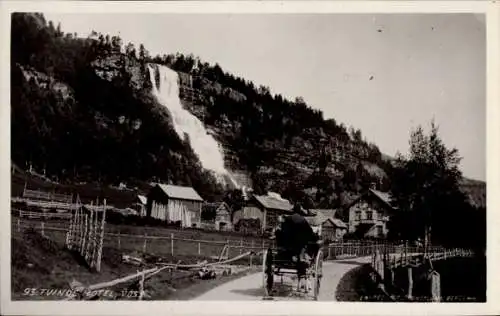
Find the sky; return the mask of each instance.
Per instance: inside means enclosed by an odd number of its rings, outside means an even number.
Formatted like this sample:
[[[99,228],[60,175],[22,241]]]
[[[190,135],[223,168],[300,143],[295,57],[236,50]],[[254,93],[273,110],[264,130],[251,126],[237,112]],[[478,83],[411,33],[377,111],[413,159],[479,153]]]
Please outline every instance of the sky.
[[[486,177],[486,30],[484,16],[473,14],[212,14],[45,14],[46,19],[61,23],[62,30],[86,37],[92,30],[113,35],[119,34],[124,42],[142,43],[152,55],[179,52],[199,56],[202,61],[219,64],[224,70],[270,88],[272,93],[279,93],[291,99],[301,95],[309,106],[323,111],[325,118],[334,118],[337,122],[360,129],[366,140],[375,143],[383,153],[390,155],[408,152],[410,130],[420,124],[427,130],[433,118],[439,128],[440,135],[448,148],[457,148],[463,158],[460,166],[464,176],[484,181]]]

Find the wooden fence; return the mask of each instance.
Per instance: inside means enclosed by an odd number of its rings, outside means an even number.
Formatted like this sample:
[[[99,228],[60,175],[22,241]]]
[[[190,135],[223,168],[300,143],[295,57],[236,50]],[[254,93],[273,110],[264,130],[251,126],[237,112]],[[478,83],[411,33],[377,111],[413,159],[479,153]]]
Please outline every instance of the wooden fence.
[[[424,247],[409,246],[402,244],[396,244],[385,241],[351,241],[345,242],[341,241],[339,242],[330,244],[324,246],[324,251],[327,258],[332,260],[337,259],[353,258],[358,257],[372,256],[375,252],[377,248],[383,253],[396,253],[400,254],[411,253],[424,253]],[[437,246],[432,246],[428,248],[428,252],[439,252],[444,250],[444,248]]]
[[[73,214],[69,213],[62,213],[40,212],[35,212],[25,211],[16,209],[14,210],[20,218],[35,219],[49,220],[53,219],[66,220],[70,220]]]
[[[438,302],[441,300],[441,293],[440,274],[434,268],[431,262],[456,257],[471,257],[475,253],[469,249],[456,248],[450,249],[446,249],[442,247],[431,247],[424,253],[422,248],[406,247],[402,248],[388,248],[375,248],[372,258],[371,264],[377,275],[379,280],[381,288],[385,293],[386,287],[392,288],[397,285],[406,296],[406,299],[413,300],[414,278],[420,274],[424,273],[424,278],[428,283],[428,293],[431,301]],[[420,269],[421,271],[416,273],[415,269]],[[426,267],[422,271],[420,267]],[[400,284],[404,284],[402,289]],[[386,292],[389,297],[390,295]]]
[[[71,213],[71,216],[65,242],[66,247],[70,250],[78,251],[82,257],[88,264],[91,268],[95,268],[97,272],[100,272],[103,245],[104,241],[104,235],[106,208],[106,201],[105,199],[101,209],[93,207],[87,208],[82,207]]]
[[[33,200],[43,200],[55,202],[59,202],[69,204],[73,202],[73,197],[72,195],[60,194],[35,190],[30,190],[25,188],[23,191],[23,198]]]
[[[28,199],[22,198],[12,198],[11,201],[13,202],[24,203],[26,206],[44,209],[50,209],[71,210],[75,210],[77,206],[73,203],[68,203],[55,201],[35,200]]]
[[[104,236],[104,247],[110,247],[128,251],[140,251],[158,255],[183,256],[193,256],[209,258],[218,257],[224,248],[228,248],[226,256],[230,257],[248,251],[259,251],[271,247],[275,247],[274,241],[263,239],[252,239],[243,237],[229,236],[224,240],[211,240],[191,238],[190,232],[182,230],[165,229],[165,234],[159,235],[158,230],[153,234],[123,233],[112,227],[107,227]],[[385,242],[376,242],[359,241],[355,242],[341,242],[323,246],[324,260],[332,260],[359,257],[370,256],[374,254],[375,249],[382,249],[384,253],[403,254],[404,259],[408,253],[423,253],[423,247],[406,247],[402,245],[396,245]],[[34,227],[39,230],[43,227],[45,230],[67,232],[67,224],[54,222],[47,224],[42,222],[26,220],[23,224],[23,218],[30,219],[31,215],[34,219],[57,218],[66,219],[67,214],[45,213],[48,215],[39,215],[35,212],[22,212],[23,217],[15,219],[13,225],[17,226],[19,231],[29,226]],[[431,247],[430,252],[441,253],[444,248],[438,247]]]
[[[247,264],[252,265],[260,265],[261,263],[256,253],[268,248],[274,246],[273,241],[262,240],[262,242],[258,242],[254,240],[249,241],[242,238],[238,240],[232,239],[228,239],[225,241],[201,240],[180,237],[173,233],[167,236],[163,236],[130,234],[125,234],[105,231],[103,238],[103,247],[119,249],[125,252],[137,252],[160,256],[178,256],[195,257],[215,259],[219,260],[234,257],[249,252],[253,253],[248,258]],[[53,233],[58,235],[53,238],[59,239],[66,235],[68,228],[52,226],[42,222],[23,222],[22,218],[18,218],[13,223],[13,232],[21,232],[28,229],[34,229],[41,232],[42,235],[47,236]]]

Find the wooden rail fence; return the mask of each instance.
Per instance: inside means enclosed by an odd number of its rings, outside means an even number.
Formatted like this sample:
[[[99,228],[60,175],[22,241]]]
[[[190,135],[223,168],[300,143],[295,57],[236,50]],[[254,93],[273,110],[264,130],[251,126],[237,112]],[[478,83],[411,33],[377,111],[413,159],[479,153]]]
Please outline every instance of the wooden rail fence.
[[[248,265],[259,265],[262,263],[256,260],[262,250],[266,249],[273,246],[272,242],[266,241],[259,242],[253,241],[245,241],[245,239],[220,241],[196,239],[177,237],[173,232],[168,236],[164,236],[128,234],[108,232],[104,232],[103,237],[103,246],[116,248],[124,251],[145,253],[157,255],[169,255],[174,256],[178,255],[203,257],[207,258],[216,259],[220,261],[246,253],[250,253]],[[19,218],[13,223],[14,231],[21,232],[28,229],[35,229],[45,236],[52,232],[66,236],[68,232],[68,228],[51,226],[43,222],[31,222],[23,223],[22,218]],[[73,227],[73,238],[79,238],[76,244],[81,245],[83,236],[87,236],[87,245],[93,241],[98,243],[98,239],[94,240],[88,229],[86,233],[83,227],[79,231]],[[79,223],[83,222],[85,225],[85,219],[81,218]],[[87,219],[87,226],[88,228],[89,219]],[[81,250],[80,245],[77,249]],[[100,234],[94,234],[95,237]]]
[[[406,248],[402,251],[393,251],[396,249],[390,249],[376,248],[372,256],[371,264],[381,282],[380,287],[384,292],[387,285],[393,286],[396,282],[406,284],[407,287],[403,290],[408,300],[413,300],[414,276],[414,270],[422,266],[427,266],[427,270],[424,273],[426,278],[429,282],[429,293],[432,301],[437,302],[441,301],[441,292],[440,275],[433,267],[432,261],[443,260],[456,257],[471,257],[475,253],[469,249],[456,248],[450,249],[446,249],[442,247],[431,247],[425,252],[420,251],[421,248],[411,248]],[[407,269],[404,275],[398,275],[401,280],[397,280],[396,271]]]

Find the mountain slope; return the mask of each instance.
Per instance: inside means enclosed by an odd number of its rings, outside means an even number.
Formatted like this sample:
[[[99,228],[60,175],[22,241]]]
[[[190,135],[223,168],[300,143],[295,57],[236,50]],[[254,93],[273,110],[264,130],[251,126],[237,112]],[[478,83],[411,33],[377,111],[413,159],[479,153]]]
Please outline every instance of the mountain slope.
[[[12,86],[12,160],[25,170],[31,165],[60,182],[96,182],[104,184],[139,181],[159,181],[192,186],[207,200],[220,199],[225,191],[209,171],[202,170],[200,161],[187,141],[180,140],[173,127],[171,113],[152,96],[148,64],[165,65],[178,72],[180,80],[180,97],[184,107],[200,119],[224,148],[226,166],[241,184],[252,185],[257,192],[276,191],[295,201],[300,200],[308,206],[324,208],[337,207],[348,201],[363,188],[375,182],[381,190],[389,188],[388,172],[391,163],[376,145],[364,141],[360,130],[348,128],[332,119],[325,120],[321,112],[310,108],[300,97],[293,101],[271,93],[269,87],[259,86],[226,72],[217,64],[211,65],[193,57],[180,54],[150,57],[144,46],[123,45],[121,38],[93,32],[89,38],[78,38],[77,34],[66,34],[40,14],[16,14],[12,16],[11,78]]]

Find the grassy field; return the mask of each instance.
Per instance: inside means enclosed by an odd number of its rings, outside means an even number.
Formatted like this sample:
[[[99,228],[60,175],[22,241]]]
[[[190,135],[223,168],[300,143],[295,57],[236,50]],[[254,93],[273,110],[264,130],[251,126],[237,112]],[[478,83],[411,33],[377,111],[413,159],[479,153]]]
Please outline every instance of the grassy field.
[[[246,244],[253,244],[256,246],[269,239],[256,236],[244,236],[233,232],[213,231],[189,228],[184,229],[171,227],[151,226],[144,226],[124,224],[115,224],[106,222],[106,232],[115,234],[119,233],[121,234],[140,235],[159,236],[170,237],[172,233],[178,238],[224,242],[229,241],[236,244],[242,242]],[[43,220],[46,226],[65,228],[68,228],[69,222],[68,220],[53,219]],[[13,223],[19,219],[28,225],[41,225],[41,220],[39,219],[19,218],[16,212],[11,216]]]
[[[185,231],[181,230],[156,228],[151,230],[146,227],[125,228],[118,225],[107,225],[105,229],[104,247],[116,249],[125,254],[137,252],[144,252],[152,256],[157,256],[177,258],[187,256],[202,259],[212,259],[220,256],[222,251],[227,243],[227,237],[214,232],[193,231],[189,230]],[[231,258],[252,250],[256,252],[262,249],[262,239],[251,240],[239,238],[229,239],[229,249],[225,256]],[[52,241],[62,246],[64,245],[66,232],[68,228],[68,221],[54,220],[55,221],[44,221],[44,232]],[[37,220],[30,220],[22,218],[19,223],[21,232],[27,229],[35,229],[41,232],[41,222]],[[242,259],[241,264],[249,265],[251,260],[251,264],[260,264],[262,256],[253,254],[251,258]],[[13,233],[18,231],[18,218],[12,216],[12,223],[11,230]],[[269,247],[269,241],[264,241],[264,247]],[[173,245],[170,238],[172,233],[174,236]],[[49,229],[56,226],[59,230]],[[144,234],[148,235],[145,239]],[[120,235],[116,234],[120,231]]]
[[[47,232],[47,237],[43,237],[40,233],[32,230],[21,232],[13,231],[11,253],[12,279],[11,288],[13,300],[61,300],[65,297],[44,294],[39,291],[43,289],[69,289],[70,282],[76,280],[86,285],[107,281],[135,273],[142,268],[121,262],[122,250],[107,246],[103,250],[101,273],[92,272],[77,255],[65,249],[63,240],[64,234],[60,232]],[[165,299],[188,299],[200,294],[211,288],[236,277],[241,274],[220,277],[214,280],[207,281],[198,279],[195,275],[196,271],[188,271],[174,270],[170,272],[166,271],[158,274],[146,283],[145,288],[150,300]],[[126,290],[129,296],[119,299],[137,299],[133,291],[138,289],[135,282],[131,281],[110,289],[114,295],[118,295]],[[171,256],[160,256],[163,262],[181,262],[187,264],[192,264],[197,262],[201,259],[196,256],[179,255]],[[135,255],[143,255],[146,260],[145,270],[155,265],[151,264],[160,258],[150,254],[146,255],[138,253]],[[117,299],[116,296],[108,296],[104,299]],[[37,294],[31,289],[37,289]]]

